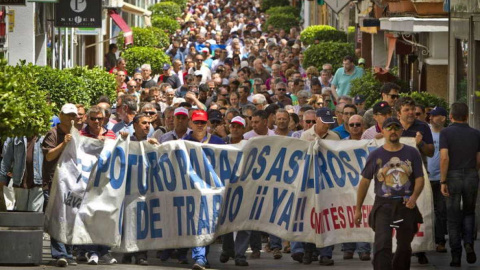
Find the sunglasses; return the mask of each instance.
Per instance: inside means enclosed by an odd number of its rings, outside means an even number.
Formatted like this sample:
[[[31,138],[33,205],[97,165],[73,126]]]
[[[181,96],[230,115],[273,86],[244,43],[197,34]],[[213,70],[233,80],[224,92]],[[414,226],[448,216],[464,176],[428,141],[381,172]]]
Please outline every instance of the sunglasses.
[[[305,120],[305,123],[308,124],[316,124],[316,120]]]
[[[397,99],[401,96],[395,94],[387,94],[393,99]]]
[[[361,123],[351,123],[350,122],[349,127],[353,127],[351,128],[356,127],[361,127]]]
[[[90,120],[95,122],[96,121],[103,121],[104,117],[90,117]]]
[[[277,88],[278,91],[286,91],[286,89],[284,88]]]
[[[223,69],[217,69],[217,72],[220,73],[226,71]]]
[[[421,116],[423,114],[420,112],[415,113],[416,116]]]
[[[152,116],[158,113],[154,112],[155,111],[147,111],[149,112],[144,112],[144,113],[149,115]]]
[[[206,121],[196,120],[198,121],[193,121],[193,124],[198,125],[204,125],[208,122]]]
[[[210,121],[212,125],[217,125],[221,124],[221,121],[216,120],[214,121]]]
[[[392,125],[385,128],[387,131],[397,131],[402,129],[402,128],[396,125]]]
[[[133,80],[137,81],[141,81],[143,80],[139,78],[137,78]]]
[[[323,105],[325,103],[321,102],[318,102],[315,104],[319,105]]]
[[[204,60],[202,59],[196,59],[197,62],[202,62]]]

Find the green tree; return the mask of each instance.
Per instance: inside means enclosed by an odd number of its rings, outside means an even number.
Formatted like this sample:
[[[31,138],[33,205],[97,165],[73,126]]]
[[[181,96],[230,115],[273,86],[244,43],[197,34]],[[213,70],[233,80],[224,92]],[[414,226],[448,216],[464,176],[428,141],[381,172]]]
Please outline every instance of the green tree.
[[[133,47],[128,49],[123,53],[123,57],[127,60],[127,69],[131,72],[140,67],[144,64],[150,64],[152,69],[153,74],[159,74],[161,71],[165,63],[171,64],[170,59],[161,49],[144,47]]]
[[[264,29],[267,29],[269,25],[271,25],[276,29],[283,29],[288,32],[291,28],[300,26],[299,25],[299,19],[293,15],[289,14],[274,14],[270,16],[269,16],[264,26],[263,25]]]
[[[306,28],[300,33],[300,38],[303,43],[307,45],[313,44],[316,39],[322,42],[326,42],[330,41],[337,42],[347,42],[347,36],[344,31],[340,31],[333,27],[328,25],[314,25]]]
[[[332,63],[334,70],[335,70],[342,66],[342,58],[348,55],[353,56],[354,54],[354,46],[352,43],[330,42],[323,42],[323,43],[312,45],[304,52],[304,56],[303,67],[315,66],[317,69],[321,70],[323,64],[328,63]]]
[[[0,138],[4,139],[7,137],[26,136],[39,135],[45,134],[50,128],[50,120],[53,115],[53,105],[48,102],[48,92],[42,89],[36,84],[37,78],[37,74],[27,67],[22,64],[15,67],[7,65],[7,61],[1,58],[0,63]]]
[[[156,28],[160,29],[164,31],[168,34],[171,35],[173,34],[181,27],[179,23],[174,19],[168,18],[170,17],[153,16],[152,21],[152,25]]]
[[[132,27],[133,37],[133,42],[132,47],[149,47],[164,48],[169,45],[169,40],[168,36],[165,32],[160,29],[153,27],[142,28],[138,27]],[[125,50],[123,33],[122,31],[117,39],[117,45],[121,50]]]
[[[290,1],[288,0],[262,0],[261,5],[261,9],[263,10],[267,10],[271,8],[271,7],[284,6],[288,6],[290,5]]]
[[[169,1],[165,1],[167,2],[161,2],[153,5],[148,8],[153,13],[152,15],[154,16],[169,17],[173,19],[177,19],[176,18],[181,16],[182,12],[181,8],[177,3]]]
[[[298,17],[300,16],[300,11],[298,8],[291,6],[276,6],[278,7],[273,7],[269,8],[266,12],[267,15],[280,14],[289,14]]]

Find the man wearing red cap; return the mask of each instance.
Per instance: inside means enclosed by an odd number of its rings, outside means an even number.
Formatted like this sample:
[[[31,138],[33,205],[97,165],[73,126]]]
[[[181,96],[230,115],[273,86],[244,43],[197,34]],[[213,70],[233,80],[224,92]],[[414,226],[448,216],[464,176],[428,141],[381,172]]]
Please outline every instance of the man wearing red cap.
[[[215,135],[212,135],[207,132],[207,127],[208,115],[206,111],[202,110],[195,110],[192,114],[190,123],[190,127],[192,131],[183,139],[186,140],[208,144],[225,144],[223,140],[219,137]],[[192,247],[192,258],[196,261],[192,269],[203,270],[210,267],[208,262],[207,257],[209,250],[209,246],[204,247]]]

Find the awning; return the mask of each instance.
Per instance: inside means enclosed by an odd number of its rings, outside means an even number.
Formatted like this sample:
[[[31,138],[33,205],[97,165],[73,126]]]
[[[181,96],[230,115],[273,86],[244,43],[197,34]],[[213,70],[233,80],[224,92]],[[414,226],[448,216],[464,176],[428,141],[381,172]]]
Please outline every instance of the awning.
[[[380,19],[380,29],[383,30],[402,32],[416,33],[423,32],[448,32],[448,18],[425,18],[403,17],[385,17]]]
[[[123,19],[115,10],[111,9],[109,9],[109,14],[112,19],[115,23],[121,30],[123,32],[124,40],[124,45],[126,46],[130,44],[133,44],[133,33],[129,26],[128,25]]]

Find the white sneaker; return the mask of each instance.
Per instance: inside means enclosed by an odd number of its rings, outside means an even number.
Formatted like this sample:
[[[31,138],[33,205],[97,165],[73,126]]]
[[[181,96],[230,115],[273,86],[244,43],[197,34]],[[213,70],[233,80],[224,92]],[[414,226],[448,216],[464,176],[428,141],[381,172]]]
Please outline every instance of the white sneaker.
[[[99,258],[97,254],[91,254],[93,255],[89,256],[88,260],[88,264],[91,265],[98,265]]]
[[[110,253],[108,253],[104,255],[100,258],[100,262],[103,264],[111,265],[113,264],[117,264],[117,260],[115,258],[114,259]]]

